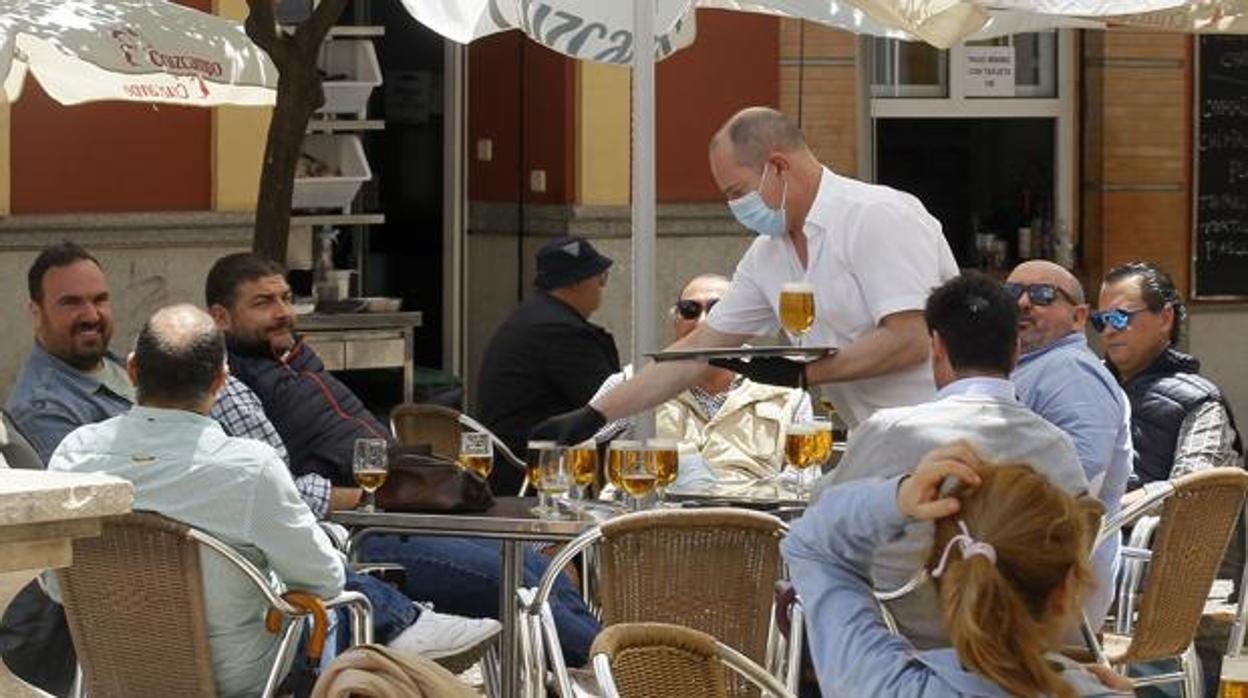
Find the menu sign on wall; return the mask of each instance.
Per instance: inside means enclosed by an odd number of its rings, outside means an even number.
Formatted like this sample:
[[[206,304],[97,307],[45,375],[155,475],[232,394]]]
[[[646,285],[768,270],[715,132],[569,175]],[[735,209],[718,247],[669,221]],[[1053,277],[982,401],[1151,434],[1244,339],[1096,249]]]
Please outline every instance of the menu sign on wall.
[[[1197,142],[1193,245],[1193,296],[1199,298],[1240,298],[1248,296],[1248,36],[1201,36],[1200,40],[1198,92],[1196,100]]]
[[[1015,93],[1015,77],[1014,72],[1015,50],[1012,46],[966,46],[964,50],[965,61],[964,72],[964,95],[968,97],[1013,97]]]

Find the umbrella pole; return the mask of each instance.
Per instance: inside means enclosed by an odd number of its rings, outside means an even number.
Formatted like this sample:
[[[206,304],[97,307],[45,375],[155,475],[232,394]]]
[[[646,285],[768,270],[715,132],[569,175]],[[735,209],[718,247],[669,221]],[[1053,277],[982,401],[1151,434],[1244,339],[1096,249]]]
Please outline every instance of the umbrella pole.
[[[655,306],[656,191],[655,168],[655,69],[654,48],[655,0],[634,0],[634,50],[632,72],[632,155],[631,159],[632,187],[631,197],[632,249],[631,360],[635,369],[640,369],[645,359],[644,353],[657,349]],[[636,416],[635,429],[637,437],[643,439],[653,436],[655,428],[653,411],[649,410]]]

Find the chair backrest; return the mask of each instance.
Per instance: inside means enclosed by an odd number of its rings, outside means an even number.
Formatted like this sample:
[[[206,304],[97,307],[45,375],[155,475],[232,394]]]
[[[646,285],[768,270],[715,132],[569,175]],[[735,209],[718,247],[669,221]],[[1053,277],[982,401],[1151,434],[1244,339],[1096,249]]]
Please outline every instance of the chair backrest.
[[[440,405],[405,403],[394,408],[391,413],[391,426],[394,437],[400,445],[429,444],[433,454],[452,459],[458,458],[460,447],[460,440],[463,428],[459,420],[460,412]]]
[[[764,660],[773,603],[773,588],[782,571],[779,543],[786,526],[775,517],[749,510],[716,508],[695,510],[661,510],[620,517],[601,524],[600,559],[600,602],[604,624],[646,622],[670,623],[705,632],[761,664]],[[752,693],[741,681],[729,682],[732,696]]]
[[[40,470],[46,468],[38,453],[18,428],[6,410],[0,410],[0,454],[11,468]]]
[[[212,698],[216,695],[203,599],[198,543],[188,536],[189,526],[155,514],[135,513],[104,520],[100,537],[75,539],[72,566],[57,571],[68,622],[83,673],[84,687],[91,698],[126,698],[136,696],[180,696]]]
[[[1152,556],[1125,662],[1136,662],[1181,655],[1192,641],[1214,579],[1248,492],[1248,474],[1237,468],[1213,468],[1184,476],[1174,481],[1175,491],[1164,501],[1157,530],[1151,547]]]
[[[703,632],[665,623],[631,623],[608,626],[596,638],[591,649],[591,656],[607,655],[615,690],[621,698],[723,698],[727,696],[726,670],[719,658],[715,638]]]

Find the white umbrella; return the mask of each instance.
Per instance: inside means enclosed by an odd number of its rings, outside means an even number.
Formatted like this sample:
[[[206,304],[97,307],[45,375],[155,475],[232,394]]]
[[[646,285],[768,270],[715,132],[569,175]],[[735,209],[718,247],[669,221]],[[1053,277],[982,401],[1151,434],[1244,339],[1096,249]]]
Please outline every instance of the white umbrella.
[[[3,78],[4,96],[11,102],[18,98],[28,71],[54,100],[67,105],[93,101],[116,100],[207,106],[223,104],[273,105],[278,72],[266,54],[247,37],[241,24],[164,0],[0,0],[0,74]]]

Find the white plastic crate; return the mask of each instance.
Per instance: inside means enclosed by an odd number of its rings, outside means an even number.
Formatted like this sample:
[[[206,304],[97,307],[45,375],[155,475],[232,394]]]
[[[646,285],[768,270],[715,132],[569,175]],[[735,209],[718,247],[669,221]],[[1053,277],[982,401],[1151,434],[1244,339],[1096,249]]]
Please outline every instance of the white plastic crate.
[[[372,174],[359,137],[351,134],[317,134],[306,135],[302,151],[324,163],[339,174],[328,176],[295,178],[292,207],[296,209],[310,209],[333,208],[347,212],[363,183],[371,179]]]
[[[382,74],[373,43],[367,39],[332,39],[323,43],[318,60],[318,67],[328,75],[346,74],[346,80],[323,80],[325,103],[317,112],[324,114],[351,114],[365,119],[368,101],[373,90],[382,83]]]

